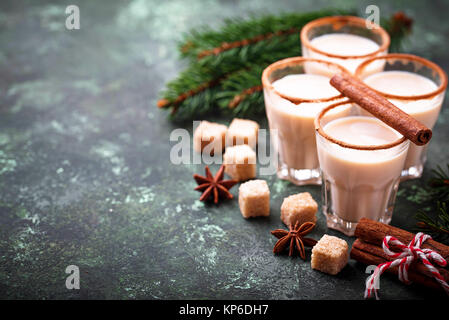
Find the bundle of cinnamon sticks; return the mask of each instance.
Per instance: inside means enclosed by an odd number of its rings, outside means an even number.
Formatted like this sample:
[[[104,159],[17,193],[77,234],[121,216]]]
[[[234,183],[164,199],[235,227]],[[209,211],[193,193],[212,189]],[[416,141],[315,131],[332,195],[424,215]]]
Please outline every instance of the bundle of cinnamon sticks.
[[[400,241],[407,245],[413,239],[414,234],[398,228],[368,219],[362,218],[359,222],[355,231],[356,240],[354,241],[350,255],[352,259],[368,265],[378,265],[392,260],[384,253],[382,247],[383,238],[388,235],[395,237]],[[420,260],[415,260],[411,265],[408,273],[410,281],[430,288],[441,289],[440,284],[434,280],[433,276]],[[422,248],[429,248],[439,253],[445,260],[449,262],[449,247],[433,240],[428,240],[423,243]],[[448,268],[439,267],[434,264],[447,283],[449,280],[449,272]],[[398,274],[398,267],[386,270],[391,273]],[[393,246],[392,250],[398,249]]]

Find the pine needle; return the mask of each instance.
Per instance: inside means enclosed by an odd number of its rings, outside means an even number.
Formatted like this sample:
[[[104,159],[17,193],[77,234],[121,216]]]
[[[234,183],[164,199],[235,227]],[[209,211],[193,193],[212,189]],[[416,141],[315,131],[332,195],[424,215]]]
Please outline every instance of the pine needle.
[[[432,217],[427,213],[421,210],[420,210],[416,216],[416,218],[418,221],[417,225],[421,231],[428,233],[435,239],[445,240],[449,239],[449,213],[446,202],[438,202],[437,204],[436,217]]]
[[[431,210],[427,211],[421,210],[417,212],[416,219],[418,220],[417,225],[421,231],[427,232],[436,238],[445,239],[445,240],[449,239],[449,213],[447,205],[449,202],[449,164],[446,165],[446,170],[439,166],[431,171],[432,175],[430,179],[427,187],[419,189],[419,196],[422,201],[429,204]]]

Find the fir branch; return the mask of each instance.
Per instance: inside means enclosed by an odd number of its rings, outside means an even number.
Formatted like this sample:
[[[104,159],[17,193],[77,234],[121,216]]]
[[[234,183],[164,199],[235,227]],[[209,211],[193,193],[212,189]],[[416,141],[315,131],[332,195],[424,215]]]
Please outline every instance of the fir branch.
[[[224,42],[218,47],[212,48],[214,49],[209,49],[202,51],[198,54],[198,59],[201,59],[207,56],[212,55],[216,56],[228,50],[236,48],[243,47],[247,46],[251,44],[255,44],[262,41],[269,40],[274,37],[280,37],[286,35],[291,35],[300,31],[296,28],[292,28],[287,30],[281,30],[273,33],[273,32],[266,34],[259,35],[255,37],[247,39],[236,41],[230,43],[228,42]]]
[[[429,180],[428,187],[419,190],[419,197],[426,202],[430,203],[431,207],[435,208],[436,214],[428,213],[422,210],[420,210],[416,216],[418,228],[422,231],[427,232],[433,236],[445,239],[449,239],[449,213],[447,205],[449,201],[449,164],[447,164],[445,171],[441,166],[437,166],[437,168],[432,170],[432,176]]]
[[[416,188],[417,190],[416,194],[411,199],[418,203],[428,203],[433,204],[438,201],[449,201],[449,163],[446,166],[446,171],[439,165],[436,169],[432,169],[431,173],[431,177],[427,183],[427,185],[421,188]]]
[[[251,45],[250,40],[257,42],[267,38],[271,38],[274,36],[281,36],[295,31],[299,32],[306,23],[321,17],[335,15],[354,15],[357,13],[353,10],[328,9],[314,12],[300,13],[285,13],[277,16],[271,15],[266,15],[261,17],[253,16],[246,20],[242,20],[238,18],[230,19],[225,19],[223,27],[219,30],[214,30],[208,27],[192,31],[180,45],[180,50],[183,57],[187,57],[195,60],[204,56],[205,52],[213,51],[215,48],[220,49],[227,48],[226,43],[236,43],[244,41],[241,46]]]
[[[243,70],[235,73],[222,82],[222,91],[218,96],[218,103],[222,109],[230,109],[235,116],[243,116],[261,114],[265,111],[264,107],[261,80],[261,76],[265,66],[254,65],[246,70]]]
[[[442,196],[447,197],[449,194],[449,164],[447,164],[446,167],[446,171],[440,166],[438,164],[437,169],[433,169],[432,172],[434,176],[430,181],[431,186],[435,188],[440,189]]]
[[[216,101],[216,97],[220,90],[219,86],[215,86],[210,88],[207,90],[202,91],[195,95],[186,98],[183,104],[190,106],[187,108],[179,108],[179,105],[173,106],[172,111],[170,115],[171,119],[175,121],[181,121],[189,119],[195,119],[202,120],[201,117],[206,115],[214,111],[218,108]]]
[[[215,93],[220,88],[219,83],[235,72],[243,72],[255,64],[265,67],[274,61],[291,56],[301,55],[301,49],[298,34],[303,25],[314,19],[334,14],[353,14],[353,11],[333,10],[325,10],[317,12],[294,14],[290,13],[277,16],[267,16],[260,18],[255,18],[245,21],[234,19],[228,19],[221,30],[216,31],[207,27],[200,30],[193,30],[180,47],[181,55],[191,60],[189,67],[185,70],[174,80],[168,83],[166,89],[162,93],[162,99],[158,101],[158,108],[172,108],[172,119],[182,119],[188,115],[195,115],[194,111],[202,110],[203,114],[219,104],[218,99],[222,100],[226,92],[217,98],[214,94],[207,94],[208,100],[203,103],[198,99],[191,99],[197,94],[206,92],[213,87]],[[198,53],[207,49],[222,46],[224,42],[231,42],[233,41],[241,41],[241,46],[230,47],[216,55],[207,55],[198,61]],[[249,111],[248,105],[234,110],[235,114],[239,113],[243,114]],[[236,95],[250,88],[244,86],[235,92]],[[185,108],[192,109],[182,113],[178,112]],[[258,41],[243,41],[252,37]],[[228,94],[229,99],[228,104],[235,97]],[[292,34],[292,29],[299,30]],[[274,36],[265,36],[270,33]]]
[[[192,31],[179,46],[181,56],[190,61],[189,67],[185,70],[174,80],[168,83],[162,99],[157,103],[160,108],[171,108],[172,120],[191,119],[219,109],[223,112],[241,116],[260,113],[264,110],[260,79],[263,69],[273,62],[284,58],[301,55],[301,49],[299,37],[300,29],[308,22],[321,17],[332,15],[354,15],[353,11],[331,9],[309,13],[290,13],[277,16],[252,17],[248,20],[228,19],[220,30],[214,30],[208,27]],[[390,33],[393,48],[396,48],[409,30],[412,21],[401,12],[381,23]]]
[[[176,108],[183,103],[188,103],[189,98],[209,89],[219,84],[223,77],[218,76],[214,73],[206,70],[200,66],[196,65],[191,65],[181,73],[177,79],[168,83],[166,88],[162,95],[165,97],[157,102],[158,108],[165,108],[172,107]],[[197,109],[194,105],[192,108]]]
[[[433,176],[430,180],[429,184],[430,186],[430,192],[431,198],[436,199],[440,201],[449,201],[449,164],[447,164],[446,167],[447,172],[440,166],[438,164],[437,169],[432,169]]]
[[[449,238],[449,213],[446,202],[437,202],[437,214],[435,218],[432,217],[427,213],[421,210],[420,210],[416,216],[416,218],[418,221],[417,225],[421,231],[428,233],[434,238],[447,239]]]

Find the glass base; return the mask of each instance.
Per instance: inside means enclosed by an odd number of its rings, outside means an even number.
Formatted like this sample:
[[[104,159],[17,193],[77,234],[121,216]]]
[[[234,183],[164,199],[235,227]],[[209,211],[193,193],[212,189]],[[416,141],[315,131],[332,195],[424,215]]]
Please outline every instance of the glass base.
[[[421,177],[423,172],[423,165],[421,164],[419,165],[418,165],[410,167],[407,169],[402,170],[401,175],[401,180],[399,181],[404,181],[412,179],[416,179]]]
[[[298,170],[290,168],[285,165],[281,165],[278,167],[277,174],[278,178],[289,181],[297,185],[321,185],[322,182],[320,170],[318,169],[304,169]]]
[[[323,214],[325,215],[327,223],[327,227],[339,231],[348,236],[353,236],[358,223],[356,222],[345,221],[333,213],[327,213],[328,211],[327,207],[323,206]],[[393,207],[387,209],[384,216],[377,221],[387,224],[391,223]]]

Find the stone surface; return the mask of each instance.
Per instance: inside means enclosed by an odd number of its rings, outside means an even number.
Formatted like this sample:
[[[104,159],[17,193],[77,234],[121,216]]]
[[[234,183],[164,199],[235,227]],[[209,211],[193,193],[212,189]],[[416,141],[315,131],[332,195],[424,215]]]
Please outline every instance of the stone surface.
[[[359,8],[362,13],[371,1],[242,1],[178,0],[168,1],[118,0],[28,1],[2,0],[0,7],[0,298],[69,299],[103,298],[118,299],[333,299],[362,299],[366,267],[352,261],[335,277],[310,270],[310,249],[306,249],[307,261],[271,253],[276,240],[269,231],[283,227],[278,209],[286,195],[307,191],[320,200],[320,187],[298,187],[273,176],[265,177],[270,188],[272,213],[268,219],[242,220],[236,199],[216,205],[199,202],[192,173],[204,173],[204,165],[173,165],[167,160],[173,143],[169,139],[170,133],[181,125],[167,121],[167,114],[156,107],[159,91],[183,69],[175,47],[182,33],[201,25],[218,26],[224,18],[246,17],[250,14],[287,11],[305,11],[330,6]],[[386,1],[375,1],[385,17],[397,10],[403,10],[415,19],[414,31],[405,48],[409,52],[430,58],[447,70],[449,65],[447,36],[449,32],[448,5],[445,1]],[[446,100],[434,132],[423,180],[401,183],[392,224],[409,230],[415,226],[414,214],[423,206],[416,195],[416,187],[425,183],[431,168],[448,161],[449,114]],[[394,276],[386,275],[381,279],[382,299],[428,299],[439,297],[436,293],[401,284]],[[78,4],[81,16],[81,30],[65,30],[65,7],[69,4]],[[67,290],[65,268],[76,264],[80,269],[81,290]],[[310,236],[318,239],[325,233],[342,237],[351,244],[353,240],[326,228],[324,216],[318,212],[317,227]],[[262,117],[258,120],[262,128],[267,128],[266,118]],[[182,125],[192,135],[192,122]],[[231,119],[208,119],[228,124]],[[237,197],[238,187],[230,190]],[[219,165],[210,168],[214,173]]]

